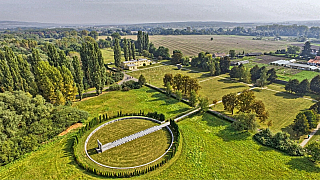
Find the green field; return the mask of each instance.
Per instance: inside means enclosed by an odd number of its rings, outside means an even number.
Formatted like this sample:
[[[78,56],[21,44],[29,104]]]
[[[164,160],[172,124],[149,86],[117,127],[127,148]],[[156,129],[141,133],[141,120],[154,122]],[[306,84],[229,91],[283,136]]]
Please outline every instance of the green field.
[[[163,88],[163,78],[166,73],[170,73],[174,76],[179,73],[183,75],[186,75],[191,77],[192,78],[196,78],[200,81],[209,77],[206,72],[205,74],[198,72],[185,69],[179,70],[174,66],[167,65],[167,66],[154,67],[152,68],[146,69],[142,69],[138,71],[134,71],[127,74],[134,76],[133,77],[139,78],[139,77],[141,74],[145,76],[146,80],[146,82],[156,86],[160,88]]]
[[[179,36],[171,35],[155,35],[153,36],[149,35],[150,42],[154,44],[156,48],[163,46],[169,48],[171,54],[173,50],[181,50],[184,55],[196,55],[202,51],[211,53],[215,53],[219,52],[228,53],[232,49],[236,51],[236,53],[245,51],[245,53],[252,52],[266,52],[275,51],[278,49],[286,49],[287,45],[291,44],[294,42],[280,41],[258,40],[252,40],[253,36],[244,36],[222,35],[183,35]],[[136,39],[136,36],[127,36],[127,38]],[[211,42],[211,36],[214,39]]]
[[[292,157],[268,147],[262,146],[252,139],[252,135],[247,133],[239,133],[232,130],[229,123],[207,114],[200,116],[196,116],[183,120],[179,125],[183,138],[183,144],[182,153],[177,161],[167,169],[152,176],[142,176],[141,179],[145,177],[149,179],[318,179],[320,174],[320,170],[319,166],[315,166],[304,157]]]
[[[88,143],[87,148],[90,156],[96,161],[105,165],[116,167],[128,167],[140,165],[150,162],[156,159],[165,153],[171,141],[170,135],[166,129],[161,130],[147,135],[106,151],[98,154],[95,149],[97,146],[97,138],[103,144],[105,144],[141,131],[149,128],[155,126],[160,125],[156,123],[148,120],[136,119],[131,119],[127,120],[124,120],[109,124],[93,134]],[[79,152],[83,152],[83,142],[78,145]],[[85,141],[86,137],[84,137],[82,141]],[[84,153],[79,153],[84,156]]]
[[[212,79],[203,81],[204,82],[200,82],[200,84],[202,88],[199,93],[201,95],[209,98],[209,102],[211,105],[212,101],[212,100],[216,100],[220,101],[224,95],[231,93],[237,93],[250,88],[249,86],[243,83],[235,82],[217,77],[213,77]]]
[[[158,111],[156,112],[162,113],[168,118],[176,115],[191,108],[187,105],[174,99],[170,98],[163,94],[147,87],[142,87],[144,88],[133,90],[127,91],[111,91],[97,97],[93,98],[80,102],[76,102],[73,106],[86,111],[90,113],[90,119],[99,115],[100,114],[108,113],[109,116],[118,114],[116,113],[121,110],[124,114],[125,113],[139,112],[141,109],[144,113]]]

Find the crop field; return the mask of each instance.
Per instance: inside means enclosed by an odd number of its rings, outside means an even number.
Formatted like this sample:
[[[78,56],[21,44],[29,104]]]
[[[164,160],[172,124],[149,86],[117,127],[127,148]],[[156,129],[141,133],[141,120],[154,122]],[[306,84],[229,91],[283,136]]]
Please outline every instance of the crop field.
[[[187,69],[178,70],[176,67],[167,65],[169,66],[164,66],[148,68],[142,69],[138,71],[134,71],[127,74],[134,76],[132,77],[138,78],[141,74],[145,76],[146,80],[146,82],[156,86],[160,88],[163,88],[163,78],[166,73],[170,73],[174,76],[179,73],[183,75],[186,75],[191,77],[192,78],[197,78],[199,82],[200,81],[204,79],[209,77],[208,73],[206,73],[204,74],[197,71],[191,71]]]
[[[76,102],[73,106],[86,111],[89,112],[90,116],[89,119],[95,117],[96,117],[100,114],[108,113],[109,116],[118,114],[116,113],[121,110],[124,113],[139,112],[141,109],[144,113],[157,111],[159,113],[163,113],[166,118],[172,117],[185,111],[191,108],[187,105],[172,98],[169,98],[165,95],[152,89],[145,87],[141,87],[143,88],[127,91],[112,91],[99,96],[95,98],[93,98],[80,102]]]
[[[98,154],[95,149],[97,146],[97,138],[103,144],[105,144],[132,134],[136,133],[154,126],[160,125],[156,123],[151,121],[139,119],[130,119],[116,122],[108,125],[104,127],[95,133],[90,139],[87,146],[87,149],[91,157],[98,162],[109,166],[118,167],[127,167],[141,165],[152,161],[156,159],[162,155],[166,151],[169,146],[171,139],[170,135],[166,129],[158,131],[152,133],[119,146],[115,147],[104,152]],[[84,157],[85,156],[82,142],[78,146]],[[86,136],[83,140],[85,141]]]
[[[173,50],[181,50],[184,55],[193,56],[197,55],[201,51],[212,53],[218,53],[216,52],[224,53],[228,53],[232,49],[236,51],[236,53],[245,51],[245,53],[254,52],[266,52],[275,51],[278,49],[286,49],[287,45],[291,45],[291,42],[283,41],[257,40],[252,40],[253,36],[247,36],[209,35],[183,35],[179,36],[171,35],[163,36],[165,35],[157,35],[151,36],[149,36],[150,41],[154,44],[156,48],[163,46],[169,48],[171,54]],[[136,39],[136,36],[127,36],[127,38]],[[213,39],[211,42],[211,37]]]

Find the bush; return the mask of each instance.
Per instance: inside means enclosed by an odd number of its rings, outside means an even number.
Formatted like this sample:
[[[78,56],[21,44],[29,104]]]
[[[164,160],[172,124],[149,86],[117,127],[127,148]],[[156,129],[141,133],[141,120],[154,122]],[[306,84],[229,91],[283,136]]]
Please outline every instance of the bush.
[[[259,142],[264,145],[274,148],[289,154],[289,155],[296,156],[302,156],[304,155],[304,151],[302,147],[298,144],[291,140],[289,139],[290,135],[286,133],[282,132],[279,132],[275,135],[273,135],[271,131],[267,128],[268,129],[262,129],[261,131],[254,135],[254,138]]]
[[[110,86],[109,89],[111,91],[116,91],[121,90],[121,86],[117,84],[114,84]]]
[[[122,88],[125,88],[126,87],[130,89],[128,90],[133,89],[137,89],[141,88],[141,85],[139,83],[132,80],[128,81],[127,81],[122,84]]]

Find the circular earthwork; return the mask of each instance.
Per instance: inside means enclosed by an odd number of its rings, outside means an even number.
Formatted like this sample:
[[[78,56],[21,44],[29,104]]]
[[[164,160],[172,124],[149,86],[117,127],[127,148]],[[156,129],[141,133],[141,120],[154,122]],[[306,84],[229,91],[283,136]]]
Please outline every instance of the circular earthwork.
[[[105,151],[102,153],[98,154],[92,146],[93,141],[97,142],[97,139],[91,139],[91,137],[97,138],[96,133],[100,131],[101,134],[105,133],[104,131],[110,126],[114,126],[121,121],[127,120],[130,125],[134,126],[134,121],[145,120],[150,121],[158,124],[160,126],[161,122],[152,118],[146,117],[133,116],[131,117],[125,117],[116,119],[105,123],[101,125],[92,131],[88,136],[84,144],[84,148],[86,155],[91,161],[100,166],[113,169],[130,169],[142,167],[153,163],[164,157],[168,152],[171,148],[174,140],[173,134],[170,128],[166,125],[166,130],[163,130],[164,128],[160,130],[131,141],[113,148]],[[134,162],[129,166],[125,166],[119,165],[115,166],[114,161],[117,161],[117,164],[121,163],[122,160],[126,160],[120,152],[130,153],[131,157],[135,157]],[[144,159],[149,153],[155,153],[158,157],[151,157],[154,159]],[[105,156],[111,157],[113,160],[109,160],[102,161]],[[154,125],[149,123],[150,124],[143,124],[148,128]],[[136,152],[140,150],[146,152],[144,153]],[[165,137],[166,145],[164,145],[164,141],[163,137]],[[130,157],[127,161],[134,161]],[[128,147],[131,148],[126,152]],[[89,149],[88,144],[91,144]],[[101,142],[103,144],[107,142]],[[160,152],[162,154],[156,154]],[[128,162],[124,163],[128,165]],[[137,162],[142,164],[136,164]],[[98,147],[98,145],[95,146]]]

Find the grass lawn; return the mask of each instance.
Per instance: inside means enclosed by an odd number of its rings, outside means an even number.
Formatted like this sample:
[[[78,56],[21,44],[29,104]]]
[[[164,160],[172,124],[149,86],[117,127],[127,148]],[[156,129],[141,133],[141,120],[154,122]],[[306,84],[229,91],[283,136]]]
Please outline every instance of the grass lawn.
[[[90,113],[90,118],[96,117],[100,114],[108,113],[108,115],[116,115],[118,111],[122,111],[123,113],[138,112],[142,109],[145,113],[156,111],[164,114],[166,118],[172,117],[191,108],[189,106],[172,98],[169,98],[165,95],[159,92],[152,89],[145,87],[128,91],[112,91],[99,96],[95,98],[93,98],[83,101],[74,103],[73,106],[86,111]]]
[[[161,88],[163,88],[163,78],[166,73],[170,73],[174,76],[179,73],[183,75],[187,75],[191,77],[192,78],[196,78],[200,81],[206,78],[208,78],[208,75],[201,73],[195,71],[191,71],[186,69],[178,70],[176,67],[167,65],[169,66],[164,66],[156,67],[148,69],[138,70],[140,71],[135,71],[128,73],[134,77],[139,78],[140,74],[144,75],[147,81],[146,82]]]
[[[263,146],[256,142],[252,138],[252,134],[234,132],[229,123],[209,114],[204,114],[188,118],[178,123],[182,136],[183,143],[182,149],[176,153],[180,154],[175,162],[170,162],[165,166],[157,170],[142,176],[135,177],[132,179],[318,179],[320,172],[320,167],[314,165],[304,157],[292,157],[271,148]],[[45,147],[41,150],[32,153],[27,157],[20,160],[15,163],[0,168],[0,179],[48,179],[52,178],[59,179],[92,179],[101,178],[83,170],[76,165],[71,154],[71,141],[66,137],[53,144]]]
[[[320,168],[315,166],[304,157],[292,157],[270,148],[261,145],[254,141],[251,134],[234,132],[229,123],[210,115],[206,114],[202,116],[196,116],[184,120],[178,123],[180,129],[183,137],[183,145],[182,152],[179,158],[175,163],[165,170],[151,176],[146,175],[138,178],[142,179],[145,177],[151,179],[317,179],[320,174]]]
[[[95,133],[90,139],[88,143],[87,148],[91,157],[98,162],[109,166],[120,167],[127,167],[141,165],[147,163],[156,159],[162,155],[166,150],[169,146],[171,141],[170,135],[166,129],[161,130],[147,135],[106,151],[98,154],[95,149],[97,146],[97,138],[103,144],[105,144],[141,131],[149,128],[155,126],[160,125],[156,123],[151,121],[139,119],[130,119],[116,122],[108,125],[104,127]],[[79,148],[83,151],[82,143]]]
[[[209,102],[211,105],[212,101],[212,100],[216,100],[220,101],[224,95],[231,93],[237,93],[250,88],[248,85],[242,83],[236,82],[231,81],[226,79],[222,79],[218,77],[213,77],[212,79],[201,82],[200,83],[202,89],[201,89],[199,94],[201,94],[201,95],[209,98]]]
[[[289,81],[291,79],[298,79],[300,82],[305,79],[308,79],[309,81],[310,82],[315,76],[320,75],[320,73],[319,72],[309,71],[301,71],[295,74],[292,74],[288,72],[293,71],[289,68],[285,68],[281,71],[283,72],[278,73],[278,71],[277,71],[279,78],[277,79],[286,80],[284,81]]]
[[[286,93],[279,93],[268,90],[258,89],[253,89],[257,100],[261,100],[264,102],[266,109],[269,113],[269,120],[273,120],[273,126],[269,128],[275,132],[281,131],[282,130],[292,135],[293,134],[288,125],[292,124],[297,114],[301,111],[308,109],[314,102],[305,99],[299,98],[297,96]],[[231,115],[231,113],[223,110],[223,105],[221,103],[212,108],[213,109],[228,115]],[[266,124],[261,123],[259,128],[267,128]],[[237,109],[234,110],[237,112]]]

